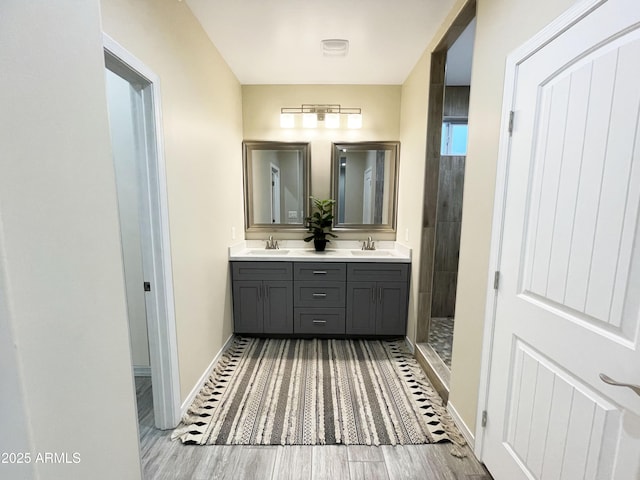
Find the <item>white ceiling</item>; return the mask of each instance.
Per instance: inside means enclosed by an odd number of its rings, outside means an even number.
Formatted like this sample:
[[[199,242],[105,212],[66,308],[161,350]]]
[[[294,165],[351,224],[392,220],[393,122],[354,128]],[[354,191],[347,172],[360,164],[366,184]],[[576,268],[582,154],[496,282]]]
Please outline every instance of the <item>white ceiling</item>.
[[[455,1],[453,0],[326,0],[321,2],[308,0],[186,0],[189,6],[219,51],[242,84],[400,84],[404,82]],[[320,40],[332,38],[347,39],[350,43],[348,56],[335,58],[323,57]]]

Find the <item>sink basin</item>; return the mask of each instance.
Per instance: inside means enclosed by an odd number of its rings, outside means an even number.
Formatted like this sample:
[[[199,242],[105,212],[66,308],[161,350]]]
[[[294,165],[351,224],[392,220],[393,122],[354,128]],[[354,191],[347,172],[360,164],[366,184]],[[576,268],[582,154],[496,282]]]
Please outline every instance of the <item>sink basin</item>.
[[[378,256],[376,257],[385,256],[392,256],[391,252],[384,250],[351,250],[351,254],[355,256]]]
[[[266,256],[277,255],[287,255],[289,252],[289,250],[283,249],[258,249],[254,250],[250,250],[248,253],[251,255],[263,256],[268,255]]]

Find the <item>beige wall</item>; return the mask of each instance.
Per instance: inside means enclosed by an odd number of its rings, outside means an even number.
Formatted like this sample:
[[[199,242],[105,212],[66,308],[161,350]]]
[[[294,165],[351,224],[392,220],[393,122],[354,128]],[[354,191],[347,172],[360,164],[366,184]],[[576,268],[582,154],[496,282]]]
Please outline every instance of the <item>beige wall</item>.
[[[395,141],[399,140],[400,118],[400,86],[360,85],[242,85],[242,91],[244,140],[292,141],[311,142],[311,194],[320,198],[329,198],[331,189],[331,142],[386,141]],[[316,129],[282,129],[278,121],[281,107],[297,107],[304,103],[319,104],[336,103],[346,107],[361,107],[363,116],[363,127],[359,129],[325,129],[321,126]],[[286,234],[279,232],[278,238],[303,238],[301,233]],[[360,239],[364,234],[351,234],[341,233],[339,239],[351,238]],[[377,239],[394,239],[395,235],[376,234]],[[248,238],[264,238],[264,234],[247,235]]]
[[[160,77],[160,83],[168,191],[169,212],[181,393],[181,399],[185,399],[232,331],[231,298],[226,247],[242,239],[243,221],[241,147],[242,135],[241,86],[193,16],[186,3],[173,0],[102,0],[103,30]],[[235,226],[237,238],[232,240],[231,232]]]
[[[465,177],[463,216],[452,367],[450,402],[473,433],[475,428],[487,279],[496,166],[500,128],[504,70],[507,55],[573,4],[572,0],[546,0],[537,2],[534,9],[526,0],[485,0],[478,3],[477,22],[472,74],[469,120],[470,132]],[[431,45],[426,51],[403,86],[401,139],[403,143],[401,171],[399,228],[417,232],[420,224],[421,206],[417,204],[417,199],[422,199],[424,174],[425,138],[430,53],[455,17],[450,15]],[[411,298],[410,324],[414,329],[417,299]],[[414,249],[419,248],[419,239],[412,235],[410,244]],[[417,258],[414,262],[413,280],[415,284],[419,262]],[[465,1],[458,1],[451,13],[458,11]]]
[[[98,0],[21,1],[3,0],[0,18],[0,62],[3,66],[0,76],[0,215],[0,350],[0,452],[30,452],[31,465],[0,464],[0,479],[84,479],[141,479],[138,451],[137,419],[130,357],[113,162],[111,157]],[[71,464],[36,463],[37,453],[66,453]],[[79,463],[72,463],[77,451]]]

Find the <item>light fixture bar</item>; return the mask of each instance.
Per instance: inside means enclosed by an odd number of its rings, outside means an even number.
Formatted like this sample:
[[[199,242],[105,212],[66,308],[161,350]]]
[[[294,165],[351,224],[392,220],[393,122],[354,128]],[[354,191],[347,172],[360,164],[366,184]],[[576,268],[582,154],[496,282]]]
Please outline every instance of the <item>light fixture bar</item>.
[[[303,104],[299,107],[281,107],[280,123],[282,128],[294,128],[295,124],[295,115],[302,115],[304,128],[317,128],[317,122],[324,122],[326,128],[339,128],[341,115],[346,115],[348,121],[347,128],[361,128],[362,124],[362,115],[361,108],[351,107],[343,107],[339,104]]]

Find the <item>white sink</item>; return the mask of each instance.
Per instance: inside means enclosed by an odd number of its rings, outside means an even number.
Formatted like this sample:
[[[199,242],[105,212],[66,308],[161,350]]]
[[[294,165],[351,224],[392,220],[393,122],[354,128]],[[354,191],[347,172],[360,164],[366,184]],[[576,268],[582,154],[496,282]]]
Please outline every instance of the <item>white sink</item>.
[[[378,257],[385,256],[392,256],[391,252],[383,250],[351,250],[351,254],[355,256],[374,256]]]
[[[251,250],[247,253],[251,255],[263,256],[268,255],[266,256],[277,255],[287,255],[290,251],[286,249],[257,249],[255,250]]]

